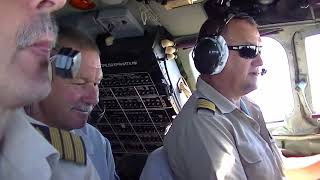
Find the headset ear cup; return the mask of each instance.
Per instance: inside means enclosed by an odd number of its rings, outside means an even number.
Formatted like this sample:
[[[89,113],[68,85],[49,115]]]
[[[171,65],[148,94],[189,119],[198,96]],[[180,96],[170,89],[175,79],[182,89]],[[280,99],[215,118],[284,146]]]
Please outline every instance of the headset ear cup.
[[[218,62],[216,67],[213,73],[212,72],[212,76],[213,74],[217,74],[221,72],[224,68],[227,62],[229,54],[229,50],[226,42],[224,38],[222,37],[224,36],[218,36],[217,41],[218,39],[218,43],[221,47],[220,56],[219,62]]]
[[[194,64],[196,68],[200,73],[201,74],[211,74],[214,70],[216,66],[216,62],[210,58],[210,56],[206,53],[208,52],[203,52],[201,45],[200,47],[198,46],[193,49],[193,55]]]
[[[193,58],[195,66],[200,73],[203,74],[208,74],[212,75],[220,73],[223,69],[225,65],[228,58],[228,48],[226,43],[223,37],[221,36],[214,36],[212,37],[206,37],[199,40],[199,41],[193,50]]]

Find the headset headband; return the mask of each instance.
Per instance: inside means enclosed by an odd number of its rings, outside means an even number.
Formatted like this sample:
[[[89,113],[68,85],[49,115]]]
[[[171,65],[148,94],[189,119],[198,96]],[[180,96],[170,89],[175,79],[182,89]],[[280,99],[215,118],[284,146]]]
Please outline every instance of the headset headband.
[[[232,19],[241,19],[250,18],[250,16],[246,13],[242,13],[242,12],[240,13],[229,13],[224,17],[223,21],[224,22],[220,24],[217,29],[216,35],[221,35],[222,32],[225,27]]]

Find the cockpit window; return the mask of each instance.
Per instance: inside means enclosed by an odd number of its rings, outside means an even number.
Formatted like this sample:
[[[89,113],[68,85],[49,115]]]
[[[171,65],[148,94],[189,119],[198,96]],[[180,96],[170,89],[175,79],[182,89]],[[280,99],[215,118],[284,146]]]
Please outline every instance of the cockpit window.
[[[248,94],[248,97],[260,106],[266,122],[275,122],[282,121],[292,113],[294,108],[294,103],[292,90],[291,85],[290,76],[289,65],[286,53],[284,49],[280,43],[274,39],[269,37],[262,37],[262,43],[263,47],[261,56],[263,61],[263,66],[268,72],[264,75],[259,77],[258,82],[258,89]]]
[[[320,53],[319,49],[320,45],[320,34],[318,34],[316,35],[309,36],[305,38],[305,44],[308,69],[309,81],[309,83],[311,91],[312,102],[311,106],[314,112],[320,112],[320,61]]]

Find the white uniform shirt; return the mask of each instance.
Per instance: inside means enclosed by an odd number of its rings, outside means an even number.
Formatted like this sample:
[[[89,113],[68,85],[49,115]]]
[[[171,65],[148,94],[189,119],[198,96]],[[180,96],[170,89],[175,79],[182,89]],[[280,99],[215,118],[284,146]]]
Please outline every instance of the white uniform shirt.
[[[243,98],[244,103],[246,104],[252,117],[248,116],[208,84],[199,78],[197,84],[197,89],[190,98],[174,121],[168,133],[165,137],[164,146],[168,154],[169,163],[178,180],[214,180],[218,179],[247,180],[279,180],[283,178],[281,157],[275,143],[270,138],[261,113],[257,106]],[[196,108],[200,97],[214,103],[216,107],[215,112],[205,109]]]
[[[88,158],[86,166],[82,166],[63,160],[59,160],[60,156],[56,149],[33,128],[28,121],[37,122],[26,115],[23,109],[19,109],[13,117],[8,120],[7,126],[5,129],[3,142],[1,145],[2,149],[0,153],[0,179],[7,180],[69,180],[73,179],[82,180],[99,180],[99,177],[89,158]]]
[[[87,154],[88,154],[99,175],[101,180],[119,180],[119,178],[115,170],[115,165],[113,156],[110,143],[96,128],[91,125],[87,123],[84,127],[80,129],[76,129],[71,132],[73,132],[78,135],[81,136],[85,144]]]

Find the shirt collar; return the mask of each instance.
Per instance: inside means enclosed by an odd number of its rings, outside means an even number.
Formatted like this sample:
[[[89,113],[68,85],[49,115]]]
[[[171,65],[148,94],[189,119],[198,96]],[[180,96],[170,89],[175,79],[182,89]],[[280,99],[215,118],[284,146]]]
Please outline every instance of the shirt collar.
[[[11,119],[8,120],[8,123],[4,133],[3,155],[12,166],[16,169],[17,173],[22,173],[25,177],[30,176],[34,176],[34,170],[49,169],[50,167],[47,160],[53,163],[59,161],[59,154],[56,149],[49,144],[32,126],[28,121],[33,118],[26,115],[23,109],[17,109]],[[30,164],[37,164],[35,166]]]
[[[221,94],[214,88],[208,84],[203,80],[199,77],[197,81],[197,86],[196,84],[197,90],[200,94],[201,94],[207,99],[213,102],[221,112],[221,113],[226,114],[224,113],[229,113],[236,109],[237,107],[225,97]]]

